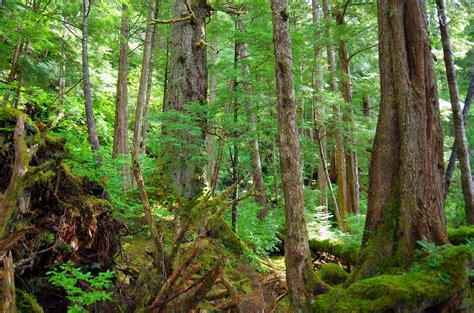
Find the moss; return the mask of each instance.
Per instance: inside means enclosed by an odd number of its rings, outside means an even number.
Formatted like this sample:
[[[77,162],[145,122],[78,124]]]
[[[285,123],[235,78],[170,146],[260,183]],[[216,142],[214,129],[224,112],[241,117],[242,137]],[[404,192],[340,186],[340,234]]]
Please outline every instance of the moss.
[[[221,217],[217,215],[213,215],[215,216],[210,217],[206,225],[206,226],[211,237],[215,238],[220,239],[224,246],[239,255],[243,255],[245,248],[243,244],[239,238],[231,229],[227,222]]]
[[[34,296],[31,294],[22,290],[18,290],[19,296],[20,296],[20,300],[23,300],[25,306],[25,311],[36,313],[43,313],[44,311],[43,309]]]
[[[324,252],[331,254],[351,264],[355,264],[358,258],[359,253],[359,249],[356,247],[348,247],[344,245],[341,241],[330,239],[321,240],[311,239],[309,243],[311,251],[315,251]]]
[[[348,273],[341,268],[342,267],[335,263],[327,263],[323,265],[319,271],[319,275],[324,282],[330,285],[336,285],[341,284],[345,282],[348,276]]]
[[[464,244],[470,239],[474,238],[474,225],[469,225],[471,226],[461,226],[457,228],[453,228],[449,227],[447,231],[448,233],[449,240],[450,240],[452,244],[457,245]]]
[[[427,264],[423,264],[415,270],[399,275],[383,275],[357,281],[347,288],[332,288],[328,294],[318,296],[315,300],[312,307],[312,312],[383,312],[388,311],[409,312],[422,310],[431,306],[445,302],[458,292],[466,288],[472,256],[470,250],[463,246],[447,246],[440,256],[440,265],[436,268],[432,268]]]
[[[34,134],[39,133],[38,127],[35,124],[28,115],[27,115],[23,112],[19,110],[11,108],[2,108],[4,109],[0,109],[0,120],[4,122],[5,123],[10,123],[13,125],[15,125],[19,116],[24,115],[25,117],[25,122],[27,126],[27,129],[32,131]]]

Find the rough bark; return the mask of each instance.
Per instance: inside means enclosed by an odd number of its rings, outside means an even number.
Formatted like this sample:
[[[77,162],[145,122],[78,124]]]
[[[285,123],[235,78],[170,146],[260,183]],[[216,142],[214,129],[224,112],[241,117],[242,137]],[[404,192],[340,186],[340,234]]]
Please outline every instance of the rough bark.
[[[294,87],[294,80],[289,21],[288,0],[271,0],[272,10],[273,34],[276,75],[276,88],[281,167],[285,206],[286,229],[285,252],[286,277],[291,305],[294,312],[301,311],[307,311],[306,304],[311,295],[305,285],[313,278],[304,205],[300,153],[297,120],[297,106]]]
[[[333,121],[332,126],[334,130],[335,143],[334,156],[337,186],[339,207],[341,218],[344,222],[345,218],[345,214],[347,210],[347,196],[346,167],[344,143],[344,139],[340,129],[339,123],[342,120],[339,106],[335,103],[333,106]],[[332,45],[332,36],[329,28],[326,24],[325,33],[328,39],[327,50],[328,67],[330,76],[329,79],[329,90],[335,93],[337,89],[336,63],[334,49]],[[323,0],[323,12],[325,23],[329,24],[331,21],[329,0]],[[340,229],[345,230],[344,226]]]
[[[249,127],[251,151],[253,181],[255,193],[255,200],[261,207],[258,215],[259,219],[263,220],[267,217],[268,213],[266,206],[267,202],[265,194],[265,189],[261,161],[259,143],[257,131],[256,110],[256,105],[252,102],[251,91],[251,86],[249,82],[250,76],[250,71],[248,61],[248,53],[247,44],[244,42],[238,42],[237,46],[239,58],[239,63],[241,67],[244,95],[245,107],[247,111]],[[236,20],[236,27],[243,36],[245,32],[244,26],[243,15],[240,15]]]
[[[474,184],[472,177],[469,152],[465,128],[460,104],[458,87],[449,31],[449,26],[446,14],[446,6],[444,0],[436,0],[438,12],[439,24],[442,41],[445,65],[447,77],[453,117],[456,152],[460,164],[462,188],[464,197],[467,224],[474,224]]]
[[[170,69],[164,105],[164,112],[179,112],[184,115],[191,115],[186,104],[195,103],[205,104],[207,98],[207,47],[205,42],[206,18],[209,14],[210,8],[205,0],[192,0],[188,9],[185,0],[176,0],[174,6],[174,19],[178,19],[191,14],[191,19],[172,24],[170,60]],[[163,151],[164,161],[163,169],[171,187],[180,195],[187,200],[199,194],[203,186],[202,176],[205,165],[196,160],[196,151],[200,150],[204,143],[205,119],[200,118],[200,126],[203,133],[199,136],[191,134],[188,130],[173,130],[171,134],[165,124],[163,131],[164,136],[171,136],[182,142],[177,150],[177,146],[164,147]]]
[[[128,131],[128,122],[129,118],[128,107],[128,39],[129,35],[128,18],[128,6],[124,2],[122,5],[122,11],[120,35],[120,42],[119,63],[117,84],[116,101],[115,114],[114,133],[113,150],[112,157],[122,156],[123,157],[128,156],[129,152]],[[122,166],[121,171],[123,178],[122,188],[125,190],[132,184],[131,177],[131,171],[129,165]]]
[[[89,0],[83,0],[82,11],[82,61],[83,83],[84,102],[85,106],[86,121],[88,132],[88,138],[91,148],[97,159],[99,167],[102,166],[102,156],[100,150],[100,145],[97,131],[95,118],[93,110],[90,78],[88,58],[88,17],[90,10],[90,5]]]
[[[391,0],[378,0],[379,39],[379,61],[381,77],[381,96],[380,111],[376,133],[370,170],[368,209],[362,248],[358,266],[352,275],[352,280],[375,275],[384,272],[387,268],[399,266],[406,267],[412,262],[417,241],[424,238],[430,242],[441,244],[447,243],[442,195],[444,187],[443,136],[440,123],[438,98],[430,45],[428,39],[424,2],[420,0],[399,1]]]
[[[2,308],[2,312],[7,313],[17,313],[16,300],[16,294],[15,296],[16,291],[15,286],[14,271],[14,267],[12,253],[9,251],[9,255],[3,257],[4,268],[3,271],[3,295]]]
[[[444,200],[446,200],[447,195],[449,191],[450,184],[451,184],[455,166],[455,162],[457,157],[456,148],[456,142],[454,142],[451,149],[451,153],[446,170],[445,179],[446,184],[444,194]],[[474,95],[474,74],[471,77],[470,83],[464,103],[462,114],[465,127],[466,126],[469,109],[473,99]]]
[[[352,124],[352,117],[353,113],[352,106],[352,89],[350,77],[349,58],[347,43],[345,40],[338,40],[338,50],[341,75],[340,83],[341,93],[345,103],[345,107],[343,109],[343,117],[342,119],[348,130],[344,135],[344,143],[345,145],[349,144],[354,145],[354,140],[351,136],[354,130]],[[351,148],[344,146],[345,161],[346,167],[346,201],[345,210],[349,213],[359,213],[359,187],[357,153]],[[339,7],[336,17],[336,24],[343,28],[345,24],[344,13],[341,7]]]
[[[319,154],[317,178],[318,182],[318,189],[320,193],[318,196],[318,206],[322,207],[326,213],[328,210],[328,203],[327,194],[328,186],[325,169],[327,166],[324,161],[327,160],[327,150],[326,129],[319,117],[319,111],[323,111],[325,109],[321,106],[322,100],[322,95],[324,90],[323,83],[322,53],[321,47],[314,43],[314,60],[313,81],[314,97],[313,95],[312,114],[313,122],[316,128],[312,135],[317,139],[317,144],[321,146],[318,150]],[[315,40],[320,36],[319,29],[321,22],[321,9],[318,0],[312,0],[312,16]]]

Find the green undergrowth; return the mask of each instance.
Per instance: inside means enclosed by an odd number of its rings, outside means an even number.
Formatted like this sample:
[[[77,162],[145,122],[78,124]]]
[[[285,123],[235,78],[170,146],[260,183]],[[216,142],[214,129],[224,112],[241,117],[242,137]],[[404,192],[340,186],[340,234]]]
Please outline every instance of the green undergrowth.
[[[457,245],[464,244],[473,239],[474,237],[474,225],[469,225],[471,226],[461,226],[456,228],[450,227],[448,227],[448,237],[452,244]]]
[[[469,274],[472,258],[472,251],[467,246],[443,246],[436,249],[435,253],[424,257],[407,272],[394,275],[382,275],[357,281],[346,288],[342,286],[332,287],[328,293],[317,297],[312,304],[312,312],[385,312],[389,311],[404,312],[416,312],[448,301],[451,297],[464,290],[468,281]]]

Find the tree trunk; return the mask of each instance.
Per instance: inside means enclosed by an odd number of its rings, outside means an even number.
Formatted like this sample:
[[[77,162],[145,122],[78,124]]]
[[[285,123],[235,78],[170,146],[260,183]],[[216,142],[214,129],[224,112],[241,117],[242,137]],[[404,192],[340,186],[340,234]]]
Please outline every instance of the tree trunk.
[[[452,109],[455,134],[456,153],[460,163],[462,188],[464,197],[465,207],[467,223],[471,225],[474,224],[474,184],[472,179],[469,153],[467,140],[460,102],[454,61],[449,32],[449,26],[446,14],[446,6],[444,0],[436,0],[438,12],[439,24],[441,34],[444,56],[446,70]]]
[[[16,76],[16,74],[18,66],[19,59],[23,50],[24,42],[20,39],[17,43],[14,50],[11,61],[10,70],[6,81],[7,85],[12,84]],[[2,104],[3,108],[5,108],[9,99],[10,95],[10,90],[5,90],[5,94],[3,96]]]
[[[340,107],[335,103],[333,106],[333,113],[334,119],[333,123],[335,142],[334,157],[336,173],[336,179],[338,188],[337,191],[341,220],[344,221],[347,209],[347,198],[346,165],[344,143],[344,139],[339,126],[339,121],[341,121]],[[331,33],[328,25],[326,25],[325,32],[328,39],[327,49],[328,67],[330,76],[329,83],[329,90],[334,93],[337,91],[337,85],[335,53],[331,43],[332,39]],[[331,20],[329,0],[323,0],[323,13],[326,24],[329,24]]]
[[[203,105],[207,99],[207,47],[205,42],[206,18],[209,14],[210,10],[206,0],[193,0],[190,5],[190,13],[185,0],[175,0],[174,9],[174,19],[180,19],[184,11],[189,16],[189,20],[173,24],[171,36],[170,71],[166,91],[164,106],[164,112],[179,112],[183,115],[191,114],[187,105],[191,103],[199,103]],[[201,135],[195,135],[186,130],[173,130],[171,134],[167,129],[167,125],[164,125],[163,136],[171,136],[182,143],[177,150],[177,146],[169,145],[163,147],[164,165],[163,169],[171,187],[180,195],[186,199],[192,198],[199,194],[203,185],[202,175],[205,166],[195,159],[197,151],[201,151],[204,144],[205,119],[200,118],[200,126],[203,132]]]
[[[140,143],[143,156],[147,155],[146,154],[147,144],[147,137],[148,133],[149,125],[147,118],[150,110],[151,101],[151,97],[153,78],[154,65],[155,55],[156,46],[158,38],[157,24],[154,24],[153,28],[153,32],[151,46],[150,57],[149,70],[147,79],[147,83],[145,103],[143,113],[143,117],[142,134],[141,143]],[[160,6],[160,1],[158,0],[155,5],[155,17],[158,17]]]
[[[455,141],[451,149],[451,153],[447,167],[445,177],[446,184],[444,194],[444,199],[445,201],[448,193],[450,185],[452,181],[452,178],[455,166],[455,162],[457,157],[456,148],[456,143]],[[470,83],[465,100],[463,110],[462,112],[464,124],[466,127],[469,109],[473,99],[474,95],[474,74],[471,77]]]
[[[97,157],[98,165],[102,167],[102,156],[100,150],[100,145],[97,131],[95,118],[93,110],[91,88],[89,69],[88,58],[88,17],[90,10],[90,5],[89,0],[83,0],[82,15],[83,20],[82,27],[82,60],[83,82],[83,88],[85,107],[86,121],[88,132],[88,139],[91,146],[92,151],[95,155]]]
[[[321,105],[322,101],[322,95],[324,90],[323,83],[322,53],[321,48],[315,42],[314,47],[314,59],[313,82],[313,86],[314,92],[312,108],[313,121],[315,128],[313,135],[316,139],[316,143],[322,146],[317,150],[319,151],[318,170],[317,174],[319,194],[318,197],[318,206],[323,207],[324,212],[328,212],[328,205],[327,192],[328,186],[325,169],[328,166],[324,163],[327,158],[327,150],[326,129],[319,117],[320,115],[319,111],[324,111],[324,109]],[[315,40],[320,36],[319,29],[321,25],[320,10],[319,0],[312,0],[312,14]]]
[[[383,272],[391,267],[408,267],[412,262],[417,241],[424,238],[430,242],[443,245],[449,241],[446,234],[442,195],[444,190],[443,137],[440,121],[438,97],[431,52],[427,33],[424,1],[418,0],[401,1],[389,0],[379,0],[378,5],[379,37],[380,46],[379,59],[381,78],[381,104],[370,169],[368,209],[362,248],[358,266],[352,275],[352,279],[374,276]]]
[[[363,97],[362,104],[362,111],[364,115],[364,116],[369,117],[371,116],[371,105],[369,96],[366,93]]]
[[[129,118],[128,107],[128,41],[129,37],[128,16],[128,6],[124,2],[122,5],[122,11],[120,35],[120,45],[119,62],[117,86],[115,116],[113,149],[112,157],[115,158],[118,156],[124,157],[128,157],[129,153],[128,130],[128,122]],[[129,165],[124,164],[121,169],[123,179],[122,188],[125,192],[132,183],[131,176],[132,174]]]
[[[267,202],[265,194],[265,189],[263,177],[258,136],[257,132],[255,104],[252,102],[251,91],[251,86],[249,82],[250,74],[247,45],[245,42],[238,42],[237,46],[239,58],[239,62],[241,65],[244,94],[245,108],[247,109],[249,128],[251,138],[250,142],[251,150],[253,181],[255,193],[255,200],[261,207],[258,216],[260,220],[264,220],[267,217],[268,213],[266,206]],[[236,27],[243,37],[245,33],[243,19],[244,15],[240,15],[236,20]]]
[[[133,150],[139,155],[141,150],[143,123],[144,112],[147,90],[147,85],[150,72],[150,67],[152,46],[153,40],[154,29],[154,25],[149,24],[155,18],[155,14],[156,0],[152,1],[152,6],[149,10],[148,14],[144,48],[140,78],[137,101],[135,116]]]
[[[274,43],[276,78],[276,88],[281,165],[285,203],[286,230],[285,251],[286,279],[287,281],[292,311],[296,312],[300,311],[307,312],[306,303],[311,296],[305,284],[312,280],[313,274],[309,246],[304,204],[300,154],[297,120],[297,106],[294,87],[294,80],[289,21],[288,0],[272,0],[273,39]]]
[[[209,106],[211,113],[215,105],[217,93],[217,53],[217,35],[213,34],[211,45],[211,62],[210,66],[211,70],[209,91]],[[207,151],[207,177],[208,183],[212,188],[212,182],[214,163],[215,139],[215,135],[216,129],[213,124],[208,123],[208,132],[206,133]]]
[[[16,293],[14,273],[14,266],[13,259],[11,251],[7,255],[9,256],[4,256],[3,259],[4,267],[2,272],[3,276],[3,291],[2,312],[5,313],[17,313],[16,300]]]
[[[341,90],[342,96],[346,105],[343,109],[343,122],[348,127],[348,131],[344,134],[344,144],[350,144],[354,147],[354,139],[350,136],[354,131],[352,124],[352,117],[353,113],[352,106],[352,90],[350,78],[349,59],[347,44],[346,40],[339,40],[338,45],[339,60],[341,73]],[[359,213],[359,186],[357,156],[356,151],[345,146],[346,180],[346,203],[345,208],[348,213]],[[340,27],[345,27],[344,13],[340,7],[336,15],[336,24]]]

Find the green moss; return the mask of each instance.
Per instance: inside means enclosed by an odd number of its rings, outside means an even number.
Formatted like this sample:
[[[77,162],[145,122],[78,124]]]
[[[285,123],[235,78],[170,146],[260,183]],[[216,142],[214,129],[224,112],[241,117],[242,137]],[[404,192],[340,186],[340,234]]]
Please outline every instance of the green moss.
[[[319,240],[313,239],[309,241],[311,251],[326,252],[335,256],[338,258],[343,260],[351,264],[355,264],[358,258],[359,253],[359,249],[356,247],[349,247],[345,246],[342,242],[332,239]]]
[[[4,122],[10,123],[14,125],[15,125],[19,116],[24,115],[25,117],[25,122],[28,126],[33,132],[34,133],[39,133],[39,131],[37,127],[33,121],[26,114],[19,110],[11,108],[2,108],[4,109],[0,109],[0,120]]]
[[[245,248],[238,236],[233,232],[227,222],[221,217],[216,214],[210,217],[207,222],[206,226],[211,237],[215,238],[220,239],[224,246],[239,255],[243,255]]]
[[[20,303],[20,307],[24,309],[26,311],[36,313],[43,313],[44,311],[40,304],[37,301],[35,297],[31,294],[22,290],[18,290],[20,301],[22,301],[22,303]]]
[[[443,250],[439,267],[435,269],[424,263],[415,270],[399,275],[383,275],[357,281],[347,288],[332,288],[328,294],[318,296],[315,300],[312,307],[312,312],[380,312],[393,311],[410,312],[446,301],[454,294],[465,288],[467,283],[472,256],[470,250],[463,246],[447,246]]]
[[[348,273],[341,268],[342,267],[335,263],[327,263],[323,265],[319,271],[319,275],[324,282],[330,285],[336,285],[341,284],[345,282],[348,276]]]
[[[447,231],[448,233],[449,240],[450,240],[452,244],[457,245],[464,244],[470,239],[474,238],[474,225],[469,225],[471,226],[461,226],[457,228],[453,228],[449,227]]]

